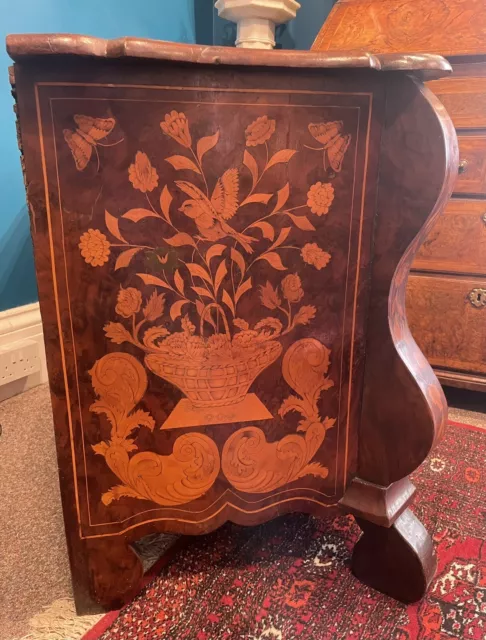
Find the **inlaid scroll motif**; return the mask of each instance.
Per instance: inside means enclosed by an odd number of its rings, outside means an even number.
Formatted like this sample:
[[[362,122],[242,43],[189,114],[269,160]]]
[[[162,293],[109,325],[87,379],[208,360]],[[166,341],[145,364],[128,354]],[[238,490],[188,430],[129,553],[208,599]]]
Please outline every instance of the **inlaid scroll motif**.
[[[307,338],[298,341],[289,347],[283,359],[282,372],[287,383],[299,396],[293,395],[286,398],[280,407],[279,414],[283,419],[289,412],[298,412],[302,417],[297,428],[303,435],[291,434],[275,442],[268,442],[263,430],[255,426],[249,426],[238,430],[226,441],[222,454],[222,469],[227,479],[237,490],[250,493],[267,493],[307,475],[326,478],[329,470],[319,463],[311,461],[323,442],[328,429],[334,426],[335,419],[327,417],[323,420],[319,414],[318,404],[321,393],[331,388],[334,382],[326,376],[330,363],[330,351],[316,339]]]
[[[105,224],[111,240],[99,229],[89,229],[81,235],[79,246],[84,260],[94,267],[101,267],[110,260],[111,252],[121,250],[114,264],[114,271],[128,267],[134,261],[147,267],[145,272],[134,270],[143,283],[156,289],[144,302],[140,290],[135,285],[120,291],[115,309],[122,321],[105,324],[106,337],[117,344],[130,343],[142,350],[145,365],[151,372],[180,389],[184,395],[162,427],[177,428],[270,419],[272,415],[250,387],[259,375],[282,354],[280,339],[300,325],[309,325],[318,313],[317,307],[305,303],[305,293],[299,270],[307,264],[319,271],[326,268],[333,257],[316,242],[301,242],[302,232],[316,232],[310,214],[320,217],[329,214],[335,195],[330,178],[336,174],[326,172],[326,180],[309,185],[305,202],[289,207],[293,188],[289,180],[273,193],[262,192],[260,180],[277,165],[288,165],[297,153],[296,149],[270,149],[277,122],[265,115],[249,123],[242,136],[244,147],[241,166],[231,166],[211,183],[211,174],[205,169],[206,157],[217,145],[222,135],[219,130],[194,141],[186,114],[172,110],[160,124],[161,130],[178,152],[163,159],[187,179],[175,180],[173,185],[161,185],[159,173],[146,153],[138,150],[126,176],[133,188],[143,194],[140,207],[131,209],[117,218],[105,210]],[[343,122],[309,124],[309,133],[323,145],[324,154],[333,170],[339,172],[352,136],[343,133]],[[145,220],[156,221],[162,231],[150,235],[151,246],[130,242],[133,226]],[[274,274],[258,287],[261,316],[256,299],[250,318],[241,312],[242,303],[256,290],[255,277],[262,267]],[[246,193],[241,193],[241,172],[251,175],[251,185]],[[161,189],[155,205],[152,197],[156,189]],[[288,273],[288,264],[294,265],[295,273]],[[179,199],[180,207],[174,207],[174,197]]]
[[[219,472],[220,466],[219,450],[213,440],[203,434],[197,433],[184,434],[175,440],[172,454],[164,456],[148,451],[136,453],[138,449],[135,439],[135,432],[142,427],[152,430],[156,423],[148,412],[135,408],[144,396],[147,386],[147,375],[143,366],[133,356],[123,353],[110,353],[98,360],[90,372],[94,389],[99,397],[89,409],[95,413],[105,414],[111,425],[110,439],[94,445],[93,450],[104,457],[109,468],[123,482],[101,495],[105,506],[122,497],[128,497],[150,500],[162,506],[172,506],[187,503],[204,495],[212,486]]]

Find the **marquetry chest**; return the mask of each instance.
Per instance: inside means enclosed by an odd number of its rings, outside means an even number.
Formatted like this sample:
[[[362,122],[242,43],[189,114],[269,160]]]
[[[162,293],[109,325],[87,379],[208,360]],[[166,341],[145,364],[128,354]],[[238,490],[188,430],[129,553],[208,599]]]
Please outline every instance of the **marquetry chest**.
[[[409,334],[403,309],[408,270],[419,242],[450,193],[457,166],[456,138],[450,119],[422,81],[447,75],[451,67],[438,56],[358,56],[206,48],[127,38],[113,41],[66,35],[8,37],[8,50],[15,62],[13,80],[49,367],[65,520],[78,610],[87,611],[93,602],[115,607],[138,591],[142,568],[129,543],[151,532],[207,533],[228,520],[249,526],[295,510],[326,517],[343,508],[355,515],[364,533],[354,552],[354,573],[375,587],[407,602],[422,597],[435,568],[431,539],[408,507],[415,490],[407,476],[422,462],[444,427],[446,407],[439,383]]]
[[[370,51],[380,54],[420,51],[447,56],[454,70],[453,76],[426,83],[446,108],[458,133],[460,157],[459,172],[452,197],[426,238],[414,262],[408,287],[407,302],[408,315],[412,333],[443,384],[486,391],[486,47],[485,42],[486,16],[484,0],[338,0],[312,48],[323,51]]]

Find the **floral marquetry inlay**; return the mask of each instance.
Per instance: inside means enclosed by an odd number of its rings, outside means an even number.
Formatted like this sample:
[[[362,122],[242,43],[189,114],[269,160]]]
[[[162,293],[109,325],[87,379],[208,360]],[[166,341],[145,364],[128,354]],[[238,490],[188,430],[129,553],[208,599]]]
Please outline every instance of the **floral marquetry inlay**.
[[[79,248],[82,258],[92,268],[103,267],[115,253],[114,272],[128,268],[136,257],[145,256],[145,264],[158,268],[135,272],[139,283],[119,287],[111,320],[103,327],[107,340],[116,345],[130,345],[141,353],[145,367],[133,356],[119,351],[103,356],[91,369],[92,384],[99,398],[91,407],[92,412],[106,415],[112,426],[111,439],[92,446],[122,483],[103,495],[104,505],[123,496],[150,500],[165,506],[181,504],[203,495],[213,484],[220,470],[238,491],[266,493],[306,475],[326,477],[329,469],[312,460],[336,418],[320,417],[317,401],[335,383],[326,376],[331,356],[329,348],[314,338],[287,340],[299,328],[316,322],[320,311],[308,298],[297,262],[320,273],[332,262],[332,252],[317,239],[314,219],[332,215],[335,191],[332,181],[341,170],[351,139],[340,121],[309,123],[301,149],[274,147],[278,132],[278,121],[264,114],[249,122],[242,133],[243,149],[240,166],[228,166],[211,186],[211,158],[224,143],[224,131],[216,128],[197,138],[185,113],[173,108],[160,120],[161,142],[170,140],[174,151],[158,164],[139,148],[128,168],[127,182],[139,195],[139,204],[116,216],[105,209],[103,228],[89,228],[80,235]],[[147,370],[183,394],[160,428],[171,429],[267,420],[274,418],[262,399],[250,389],[257,378],[281,356],[287,344],[282,366],[283,379],[298,395],[285,398],[278,413],[282,421],[290,411],[301,415],[297,433],[270,443],[263,428],[249,425],[231,434],[220,453],[214,441],[204,433],[189,432],[177,437],[170,455],[138,451],[136,433],[141,429],[155,429],[155,421],[149,413],[137,408],[147,388]],[[299,153],[316,154],[321,177],[309,185],[303,202],[289,207],[292,185],[284,171]],[[153,245],[138,242],[134,227],[121,226],[121,220],[137,224],[149,218],[160,223],[160,236]],[[267,174],[280,168],[281,185],[271,192],[261,187]],[[88,122],[106,134],[103,123],[111,122],[75,115],[75,123]],[[163,162],[182,176],[167,184],[163,179]],[[259,312],[244,301],[256,290]],[[254,274],[265,265],[266,280],[257,284]],[[65,137],[75,157],[71,138]],[[126,228],[134,230],[133,240]]]

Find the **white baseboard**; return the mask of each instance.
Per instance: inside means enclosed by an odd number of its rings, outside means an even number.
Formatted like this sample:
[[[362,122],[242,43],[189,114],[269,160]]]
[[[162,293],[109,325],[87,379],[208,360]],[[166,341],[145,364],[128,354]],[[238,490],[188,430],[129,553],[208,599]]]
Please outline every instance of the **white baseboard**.
[[[7,383],[0,386],[0,401],[4,400],[48,381],[42,323],[40,314],[39,303],[35,303],[0,312],[0,350],[7,350],[21,348],[25,345],[33,342],[37,343],[37,353],[39,360],[39,367],[36,372],[16,380]]]

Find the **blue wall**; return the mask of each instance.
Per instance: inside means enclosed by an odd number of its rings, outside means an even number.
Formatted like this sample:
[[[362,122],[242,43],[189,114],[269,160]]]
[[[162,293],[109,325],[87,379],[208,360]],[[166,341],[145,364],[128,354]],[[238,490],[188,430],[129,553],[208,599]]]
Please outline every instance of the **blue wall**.
[[[6,309],[35,301],[37,296],[27,209],[25,203],[25,194],[19,159],[12,99],[9,86],[7,68],[12,63],[5,51],[4,38],[8,33],[51,32],[66,32],[86,34],[109,38],[127,35],[187,42],[195,42],[194,3],[202,0],[145,0],[141,3],[130,0],[85,0],[81,3],[74,0],[0,0],[0,138],[2,142],[0,152],[0,310]]]
[[[235,28],[232,24],[213,16],[213,0],[146,0],[136,3],[131,0],[83,0],[82,6],[75,0],[0,0],[0,137],[2,144],[0,151],[0,280],[0,311],[37,300],[37,293],[25,195],[20,165],[7,69],[11,62],[5,51],[4,38],[8,33],[49,32],[66,32],[81,33],[103,37],[116,37],[128,35],[178,41],[234,45]],[[334,0],[300,0],[301,8],[295,20],[278,28],[277,35],[278,46],[289,49],[308,49],[311,45],[332,7]]]

